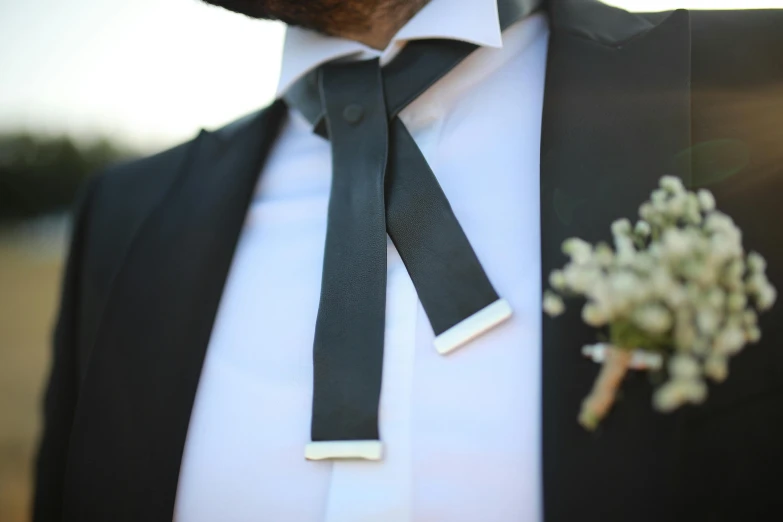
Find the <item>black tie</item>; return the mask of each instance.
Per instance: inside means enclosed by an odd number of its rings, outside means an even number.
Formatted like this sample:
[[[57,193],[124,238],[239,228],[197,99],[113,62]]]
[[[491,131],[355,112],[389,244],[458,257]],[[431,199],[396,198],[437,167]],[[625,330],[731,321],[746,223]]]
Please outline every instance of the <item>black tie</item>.
[[[314,387],[311,438],[305,453],[307,459],[357,458],[379,460],[382,452],[378,426],[378,408],[381,388],[386,294],[386,233],[392,239],[409,274],[436,336],[435,348],[444,355],[510,317],[509,303],[499,297],[485,273],[426,160],[397,114],[478,47],[472,43],[444,40],[420,40],[409,43],[389,65],[381,69],[378,60],[325,64],[296,83],[284,98],[313,124],[315,132],[331,141],[333,172],[320,300],[314,343]],[[539,2],[533,0],[498,0],[502,30],[533,11]]]

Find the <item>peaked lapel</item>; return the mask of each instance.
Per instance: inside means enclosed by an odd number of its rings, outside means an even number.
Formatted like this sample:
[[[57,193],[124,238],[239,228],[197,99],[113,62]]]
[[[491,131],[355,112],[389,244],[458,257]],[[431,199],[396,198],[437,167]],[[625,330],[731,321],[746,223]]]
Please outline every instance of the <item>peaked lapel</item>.
[[[202,365],[222,291],[257,178],[286,112],[280,101],[263,111],[216,133],[201,132],[187,163],[161,204],[148,215],[114,281],[85,376],[73,427],[66,481],[65,520],[171,522],[183,448]]]
[[[550,271],[565,264],[560,245],[566,238],[576,236],[590,241],[611,240],[610,223],[621,217],[636,218],[638,208],[662,175],[676,172],[689,183],[689,165],[677,165],[676,155],[690,147],[690,20],[686,10],[653,17],[655,21],[589,0],[565,1],[550,1],[552,31],[549,52],[542,135],[541,178],[542,262],[544,285]],[[575,421],[583,398],[587,394],[600,367],[579,355],[582,346],[596,341],[596,332],[581,322],[579,306],[573,305],[565,315],[556,319],[543,318],[543,401],[542,424],[544,510],[546,522],[582,520],[671,520],[674,486],[678,475],[681,415],[666,416],[652,412],[651,387],[645,375],[630,375],[624,383],[622,397],[597,434],[586,433]]]

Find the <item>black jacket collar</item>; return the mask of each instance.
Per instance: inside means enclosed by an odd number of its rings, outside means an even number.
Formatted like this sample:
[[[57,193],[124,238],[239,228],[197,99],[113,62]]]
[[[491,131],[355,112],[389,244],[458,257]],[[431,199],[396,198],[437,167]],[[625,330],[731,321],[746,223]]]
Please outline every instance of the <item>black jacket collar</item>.
[[[550,15],[553,33],[567,32],[615,48],[632,39],[654,28],[657,24],[640,14],[632,13],[606,5],[597,0],[550,0],[547,5]]]

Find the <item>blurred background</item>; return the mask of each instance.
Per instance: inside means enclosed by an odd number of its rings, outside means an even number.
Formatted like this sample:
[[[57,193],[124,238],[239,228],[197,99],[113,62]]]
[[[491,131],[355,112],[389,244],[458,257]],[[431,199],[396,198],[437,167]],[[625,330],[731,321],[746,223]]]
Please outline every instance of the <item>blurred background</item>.
[[[49,343],[59,290],[60,273],[69,230],[67,212],[81,181],[109,162],[155,152],[194,136],[202,127],[215,128],[271,102],[276,87],[284,30],[281,24],[251,20],[192,0],[133,0],[129,2],[109,2],[103,0],[0,0],[0,522],[28,521],[33,459],[38,435],[42,387],[49,368]],[[783,0],[612,0],[606,2],[635,11],[658,11],[681,7],[709,9],[783,7]]]

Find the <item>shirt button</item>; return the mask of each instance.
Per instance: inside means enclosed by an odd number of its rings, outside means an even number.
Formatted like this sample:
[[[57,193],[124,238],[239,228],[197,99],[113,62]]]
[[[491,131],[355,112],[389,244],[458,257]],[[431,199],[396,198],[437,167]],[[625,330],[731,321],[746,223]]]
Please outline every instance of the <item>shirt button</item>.
[[[360,122],[362,118],[364,113],[364,109],[362,105],[356,104],[349,104],[344,108],[343,115],[344,120],[350,124],[356,124]]]

